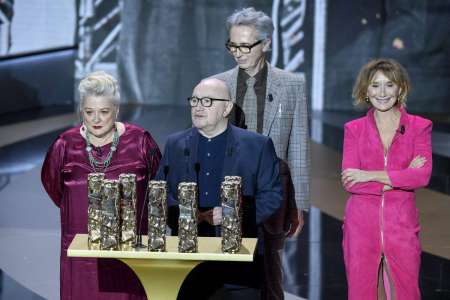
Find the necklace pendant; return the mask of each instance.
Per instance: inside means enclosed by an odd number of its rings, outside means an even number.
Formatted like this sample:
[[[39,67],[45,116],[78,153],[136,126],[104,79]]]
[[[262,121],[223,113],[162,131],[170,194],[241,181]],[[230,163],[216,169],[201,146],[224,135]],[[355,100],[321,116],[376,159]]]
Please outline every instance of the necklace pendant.
[[[90,132],[86,131],[86,139],[87,145],[86,150],[88,154],[88,159],[95,173],[98,170],[103,171],[110,165],[112,158],[113,153],[117,150],[117,148],[119,141],[119,136],[116,128],[114,133],[113,138],[112,144],[109,152],[107,155],[106,159],[103,161],[98,161],[93,157],[92,150],[93,148],[90,142],[89,133]]]

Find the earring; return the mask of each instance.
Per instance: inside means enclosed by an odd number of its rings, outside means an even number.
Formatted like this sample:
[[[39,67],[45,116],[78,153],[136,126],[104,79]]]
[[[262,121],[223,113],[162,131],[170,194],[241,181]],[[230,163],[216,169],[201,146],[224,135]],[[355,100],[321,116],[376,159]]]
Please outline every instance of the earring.
[[[369,98],[367,95],[364,99],[366,103],[369,103]]]

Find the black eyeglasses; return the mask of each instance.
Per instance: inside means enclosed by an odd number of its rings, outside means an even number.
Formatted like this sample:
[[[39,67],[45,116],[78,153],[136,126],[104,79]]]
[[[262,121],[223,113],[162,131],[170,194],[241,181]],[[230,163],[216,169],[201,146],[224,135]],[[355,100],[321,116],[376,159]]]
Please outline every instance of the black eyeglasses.
[[[206,97],[200,98],[193,96],[192,97],[188,97],[187,99],[190,104],[191,107],[196,107],[199,103],[204,107],[211,107],[213,103],[213,101],[231,101],[228,99],[221,99]]]
[[[263,39],[261,40],[260,40],[251,45],[237,45],[232,43],[228,40],[225,46],[229,52],[234,53],[238,50],[242,53],[246,54],[250,53],[252,48],[258,45],[264,41],[264,39]]]

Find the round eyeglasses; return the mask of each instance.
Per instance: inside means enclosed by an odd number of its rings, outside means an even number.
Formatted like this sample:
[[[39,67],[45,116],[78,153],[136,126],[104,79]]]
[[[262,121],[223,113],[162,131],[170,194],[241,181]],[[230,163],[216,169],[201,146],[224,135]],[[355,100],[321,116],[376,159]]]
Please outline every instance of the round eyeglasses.
[[[253,44],[249,45],[237,45],[232,43],[228,40],[226,44],[225,45],[226,49],[231,53],[236,53],[238,49],[241,53],[246,54],[247,54],[251,52],[252,48],[258,45],[264,41],[264,39],[260,40],[259,40]]]
[[[187,99],[190,104],[191,107],[196,107],[199,103],[204,107],[211,107],[213,103],[213,101],[231,101],[228,99],[220,99],[208,97],[199,98],[195,96],[191,96],[193,97],[188,97]]]

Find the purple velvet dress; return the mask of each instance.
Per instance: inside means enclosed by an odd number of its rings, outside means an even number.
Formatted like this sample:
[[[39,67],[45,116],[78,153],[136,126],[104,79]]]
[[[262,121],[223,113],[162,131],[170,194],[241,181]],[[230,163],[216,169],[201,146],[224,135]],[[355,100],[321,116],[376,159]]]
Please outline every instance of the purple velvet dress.
[[[86,151],[86,142],[79,132],[81,127],[77,126],[62,133],[50,148],[45,159],[42,170],[41,179],[44,187],[51,198],[60,209],[61,227],[60,290],[61,299],[146,299],[144,289],[133,271],[120,261],[113,259],[99,259],[71,258],[67,257],[67,249],[76,233],[87,233],[87,210],[88,206],[87,191],[87,174],[94,171],[89,163]],[[113,155],[111,163],[104,172],[107,179],[117,179],[120,173],[136,173],[137,179],[138,217],[141,209],[149,176],[153,178],[157,170],[161,155],[159,148],[148,132],[141,128],[130,124],[125,124],[125,131],[120,137],[117,151]],[[103,161],[109,152],[111,144],[100,147],[101,151],[93,150],[94,157]],[[147,218],[143,218],[144,227],[142,232],[146,232]]]

